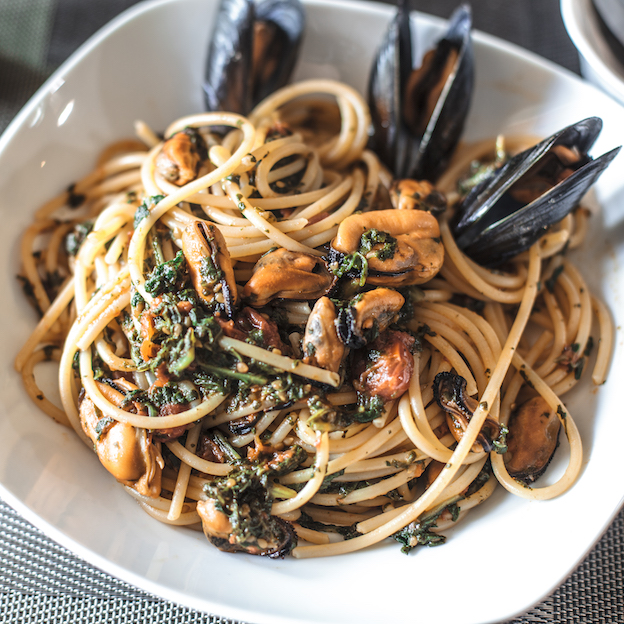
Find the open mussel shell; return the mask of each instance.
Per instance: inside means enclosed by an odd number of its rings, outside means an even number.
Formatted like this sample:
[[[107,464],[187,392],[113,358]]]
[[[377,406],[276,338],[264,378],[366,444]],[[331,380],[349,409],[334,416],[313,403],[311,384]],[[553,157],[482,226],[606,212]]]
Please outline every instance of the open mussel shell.
[[[368,96],[374,130],[372,145],[382,161],[398,178],[408,178],[435,180],[445,168],[460,138],[470,105],[474,82],[474,59],[470,35],[472,20],[470,7],[462,4],[451,16],[447,32],[434,48],[425,54],[420,68],[414,68],[410,19],[406,1],[399,3],[398,12],[390,24],[373,64],[369,81]]]
[[[405,97],[406,101],[404,115],[412,136],[422,135],[417,151],[408,152],[407,156],[412,158],[408,161],[407,170],[415,173],[410,178],[436,180],[445,169],[462,133],[469,110],[474,83],[474,61],[470,35],[472,19],[470,7],[464,4],[453,13],[447,33],[423,64],[417,81],[413,72]],[[441,88],[441,93],[437,99],[433,97]]]
[[[602,129],[602,119],[591,117],[569,126],[512,158],[473,189],[457,208],[452,228],[458,246],[472,259],[485,266],[496,266],[530,247],[552,225],[558,222],[578,206],[581,199],[621,149],[616,148],[593,160],[588,153]],[[540,192],[536,197],[536,187]]]
[[[203,86],[207,110],[212,111],[225,110],[247,115],[254,106],[271,93],[287,84],[296,63],[305,25],[305,13],[299,0],[221,0],[208,52]]]

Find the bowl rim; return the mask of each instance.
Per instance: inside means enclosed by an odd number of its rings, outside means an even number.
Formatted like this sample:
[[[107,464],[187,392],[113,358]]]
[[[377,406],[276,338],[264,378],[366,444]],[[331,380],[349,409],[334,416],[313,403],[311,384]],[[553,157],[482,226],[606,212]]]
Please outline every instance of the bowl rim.
[[[205,599],[200,601],[194,600],[192,596],[174,589],[167,588],[119,565],[115,562],[82,545],[28,508],[27,503],[18,499],[0,483],[0,493],[4,499],[28,520],[56,541],[69,549],[80,557],[115,576],[162,597],[205,610],[208,603]],[[141,14],[162,5],[170,4],[177,0],[147,0],[125,11],[90,38],[46,81],[13,120],[0,139],[0,151],[4,150],[6,144],[23,124],[32,111],[52,90],[55,82],[82,60],[88,53],[122,25]],[[571,76],[579,80],[575,74],[516,45],[475,30],[472,35],[479,44],[505,51],[515,56],[520,56],[528,65]],[[359,6],[380,11],[387,15],[392,6],[373,2],[362,2],[350,0],[307,0],[308,4],[320,6],[338,6],[353,9]],[[243,609],[240,605],[236,607],[237,617],[253,621],[257,615]],[[620,506],[605,521],[603,531],[596,535],[590,547],[597,541],[616,515]],[[536,601],[551,593],[554,587],[546,587]],[[436,23],[441,19],[418,13]],[[209,601],[218,609],[218,602],[213,599]],[[277,622],[283,619],[276,615],[273,621]],[[556,586],[563,582],[564,577],[557,581]],[[519,612],[507,615],[512,618]],[[232,612],[232,607],[228,604],[228,609]],[[580,556],[585,556],[589,549]]]
[[[607,94],[624,101],[624,66],[615,56],[603,40],[595,11],[591,0],[560,0],[560,9],[563,23],[570,38],[586,67],[584,74],[590,72],[596,75]]]

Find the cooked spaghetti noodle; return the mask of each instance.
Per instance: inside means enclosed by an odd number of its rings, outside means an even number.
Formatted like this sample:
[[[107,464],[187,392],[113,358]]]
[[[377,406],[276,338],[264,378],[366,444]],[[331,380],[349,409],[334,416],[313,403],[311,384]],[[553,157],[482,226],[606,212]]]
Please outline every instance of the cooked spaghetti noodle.
[[[502,270],[485,269],[466,257],[455,243],[446,213],[438,219],[445,261],[437,275],[397,285],[381,271],[372,285],[364,267],[393,236],[375,240],[371,248],[328,258],[328,248],[343,235],[340,225],[370,218],[362,232],[385,232],[369,224],[381,217],[388,174],[366,147],[370,116],[361,96],[345,84],[317,80],[295,84],[269,97],[246,118],[230,113],[204,113],[177,120],[159,137],[144,124],[136,124],[141,142],[123,142],[108,149],[93,172],[39,210],[22,243],[23,277],[43,317],[15,360],[30,396],[50,417],[74,429],[149,514],[165,523],[202,527],[212,542],[225,549],[273,555],[290,551],[279,535],[296,532],[300,542],[292,552],[299,558],[350,552],[394,536],[407,548],[444,539],[438,534],[490,496],[498,483],[521,498],[542,499],[558,496],[573,485],[582,465],[582,444],[575,423],[560,397],[583,377],[595,328],[599,335],[592,383],[605,382],[614,334],[607,309],[591,295],[580,273],[562,252],[582,243],[588,219],[580,208]],[[569,443],[567,467],[555,481],[542,487],[528,486],[508,471],[503,435],[520,406],[539,396],[561,424]],[[356,344],[346,339],[325,361],[316,351],[334,340],[339,320],[322,327],[321,343],[306,342],[322,312],[352,315],[366,293],[384,290],[383,302],[395,296],[402,302],[384,325],[376,316],[369,325],[409,346],[409,357],[382,380],[391,385],[407,370],[407,382],[389,395],[377,392],[364,375],[387,356],[385,343],[370,335]],[[474,406],[462,431],[436,398],[434,388],[442,373],[462,379]],[[57,359],[62,410],[46,399],[33,374],[38,362]],[[474,158],[489,160],[494,146],[488,142],[459,157],[438,185],[452,199],[457,180]],[[493,422],[500,448],[491,450],[478,441]],[[274,272],[262,281],[260,273],[269,266]],[[339,277],[345,258],[353,263]]]

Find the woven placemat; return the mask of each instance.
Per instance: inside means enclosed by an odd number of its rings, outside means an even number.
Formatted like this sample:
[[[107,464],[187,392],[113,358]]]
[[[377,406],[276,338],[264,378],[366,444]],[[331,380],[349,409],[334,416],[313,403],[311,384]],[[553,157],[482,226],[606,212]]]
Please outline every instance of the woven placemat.
[[[125,622],[234,624],[230,619],[203,613],[160,599],[115,578],[88,564],[45,536],[5,503],[0,500],[0,624],[110,623]],[[36,89],[79,45],[105,23],[138,0],[0,0],[0,131],[6,126]],[[624,534],[624,516],[623,512],[616,519],[603,538],[568,580],[547,599],[521,617],[513,620],[513,624],[577,623],[594,624],[624,622],[623,554]],[[579,69],[577,54],[566,34],[560,17],[558,0],[474,0],[473,7],[475,28],[497,35],[531,50],[577,73]],[[419,0],[413,8],[445,17],[458,5],[458,0]],[[487,601],[487,585],[485,581],[483,599]]]
[[[88,564],[45,536],[6,504],[0,500],[0,621],[7,624],[67,622],[78,623],[134,622],[140,621],[176,623],[235,624],[230,620],[206,614],[162,600],[111,576]],[[567,581],[549,597],[521,617],[514,619],[512,624],[580,623],[587,624],[624,623],[624,576],[623,572],[624,516],[622,511],[602,539]],[[483,598],[487,600],[486,581]]]

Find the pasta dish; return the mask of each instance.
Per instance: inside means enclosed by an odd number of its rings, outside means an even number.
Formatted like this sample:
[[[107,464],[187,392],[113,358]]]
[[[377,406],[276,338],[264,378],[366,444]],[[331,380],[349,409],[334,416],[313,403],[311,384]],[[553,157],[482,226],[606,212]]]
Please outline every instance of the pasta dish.
[[[393,178],[367,145],[371,114],[362,96],[346,84],[313,79],[278,90],[258,104],[248,116],[224,112],[201,113],[174,121],[160,137],[144,123],[137,123],[137,139],[115,143],[101,155],[93,171],[39,209],[22,242],[23,281],[42,316],[15,363],[34,402],[51,417],[74,430],[143,509],[161,522],[201,529],[219,549],[272,556],[312,557],[353,552],[393,536],[404,550],[444,542],[443,532],[490,496],[497,486],[526,499],[541,500],[561,495],[574,484],[583,464],[582,443],[573,418],[561,397],[587,376],[597,385],[605,382],[614,334],[609,315],[566,253],[583,243],[589,213],[581,206],[545,232],[531,247],[490,269],[475,261],[460,247],[456,208],[489,170],[503,166],[532,142],[508,136],[460,150],[437,183]],[[47,360],[58,361],[61,406],[53,405],[36,382],[35,366]],[[560,444],[557,456],[567,454],[566,467],[544,484],[535,484]],[[575,157],[556,145],[565,179]]]

